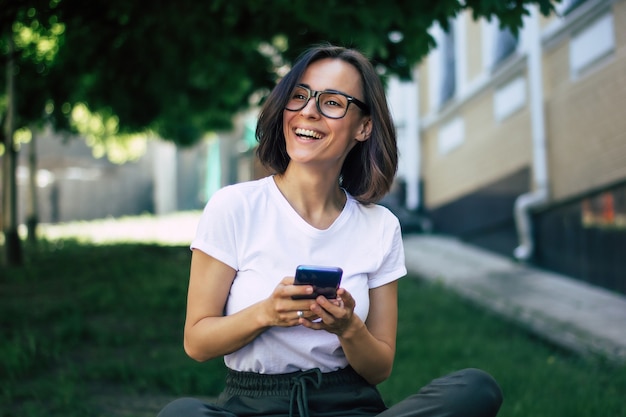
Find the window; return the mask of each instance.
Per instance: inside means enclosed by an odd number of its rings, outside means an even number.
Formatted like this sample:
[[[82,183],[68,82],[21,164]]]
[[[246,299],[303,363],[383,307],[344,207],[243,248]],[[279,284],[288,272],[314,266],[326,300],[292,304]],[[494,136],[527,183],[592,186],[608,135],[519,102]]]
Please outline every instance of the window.
[[[444,155],[449,153],[464,142],[465,128],[463,118],[457,117],[440,127],[438,137],[438,150],[440,155]]]
[[[586,1],[587,0],[565,0],[561,3],[559,8],[562,14],[565,15],[569,14],[571,12],[575,9],[580,5]]]
[[[526,102],[526,81],[523,76],[520,76],[497,88],[494,94],[494,117],[496,121],[501,121],[503,120],[520,109],[523,108]]]
[[[443,76],[441,81],[440,102],[442,105],[454,97],[456,90],[456,79],[455,38],[455,29],[453,20],[449,20],[448,31],[444,33],[442,45],[442,52],[441,56],[442,62]]]
[[[513,32],[508,28],[498,28],[494,45],[495,49],[494,56],[494,61],[493,66],[495,67],[516,51],[518,46],[518,36],[513,34]]]
[[[606,13],[572,36],[569,47],[570,59],[570,72],[573,79],[577,78],[594,64],[611,54],[615,48],[615,44],[613,15],[610,13]]]
[[[483,67],[486,72],[490,73],[509,57],[515,54],[518,50],[520,46],[519,31],[517,36],[507,27],[500,29],[500,21],[494,17],[491,21],[483,20],[482,48],[483,54]],[[523,27],[518,30],[522,31]]]

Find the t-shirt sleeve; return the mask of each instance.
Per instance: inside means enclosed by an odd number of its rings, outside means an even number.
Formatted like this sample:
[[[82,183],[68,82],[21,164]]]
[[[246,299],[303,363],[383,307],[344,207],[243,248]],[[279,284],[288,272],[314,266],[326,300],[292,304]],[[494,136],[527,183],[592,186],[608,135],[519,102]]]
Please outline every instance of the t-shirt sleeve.
[[[226,264],[238,271],[237,245],[237,234],[235,221],[237,214],[237,207],[238,195],[228,186],[217,191],[207,203],[200,218],[197,228],[195,236],[191,243],[190,248],[199,250]]]
[[[382,245],[381,249],[383,254],[381,264],[377,271],[370,275],[369,284],[369,289],[376,288],[396,280],[406,275],[407,271],[405,263],[405,256],[400,224],[396,216],[389,212],[389,216],[386,220],[384,230],[384,237],[381,241]]]

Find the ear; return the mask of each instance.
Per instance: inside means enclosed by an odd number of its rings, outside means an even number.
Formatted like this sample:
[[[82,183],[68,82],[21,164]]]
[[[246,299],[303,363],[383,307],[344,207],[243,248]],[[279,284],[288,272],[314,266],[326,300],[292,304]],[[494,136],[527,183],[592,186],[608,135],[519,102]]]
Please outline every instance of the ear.
[[[369,139],[370,136],[372,131],[372,121],[370,117],[365,117],[360,125],[358,129],[357,134],[355,139],[358,141],[363,142]]]

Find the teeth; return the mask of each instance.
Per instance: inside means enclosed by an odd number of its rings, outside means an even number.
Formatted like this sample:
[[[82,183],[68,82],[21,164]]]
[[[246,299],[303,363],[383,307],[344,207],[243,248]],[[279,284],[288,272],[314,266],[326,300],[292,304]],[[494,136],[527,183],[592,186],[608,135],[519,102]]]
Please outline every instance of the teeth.
[[[321,139],[322,136],[314,131],[306,129],[298,128],[295,131],[296,134],[300,136],[304,136],[309,137],[316,139]]]

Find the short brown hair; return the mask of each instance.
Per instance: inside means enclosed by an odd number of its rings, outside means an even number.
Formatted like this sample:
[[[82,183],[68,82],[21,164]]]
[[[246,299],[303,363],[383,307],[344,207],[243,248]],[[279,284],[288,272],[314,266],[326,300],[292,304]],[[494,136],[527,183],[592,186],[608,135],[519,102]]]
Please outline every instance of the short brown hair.
[[[309,49],[300,56],[289,73],[283,78],[272,91],[261,109],[256,131],[256,136],[258,141],[257,156],[264,165],[279,174],[284,173],[290,160],[287,153],[283,129],[283,112],[289,95],[308,67],[314,62],[325,58],[340,59],[354,66],[360,74],[365,103],[369,106],[372,126],[371,134],[368,140],[358,143],[346,157],[340,175],[340,183],[354,198],[365,204],[377,202],[389,191],[397,170],[398,156],[395,127],[389,110],[382,82],[370,61],[360,52],[354,49],[330,45],[319,45]]]

